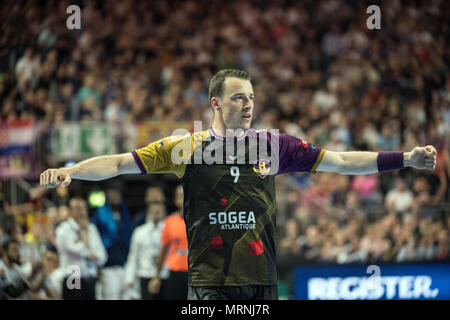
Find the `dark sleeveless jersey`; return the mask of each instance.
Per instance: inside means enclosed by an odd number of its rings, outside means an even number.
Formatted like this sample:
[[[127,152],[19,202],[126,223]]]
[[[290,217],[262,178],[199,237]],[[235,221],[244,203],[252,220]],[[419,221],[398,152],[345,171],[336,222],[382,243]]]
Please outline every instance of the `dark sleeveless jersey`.
[[[216,135],[213,130],[209,130],[180,136],[172,136],[154,142],[143,148],[132,152],[143,173],[174,173],[180,178],[184,188],[184,213],[188,242],[189,284],[195,286],[229,286],[276,285],[277,281],[275,244],[274,237],[276,222],[275,176],[287,172],[304,171],[314,173],[326,150],[319,148],[292,136],[248,129],[242,138],[225,139]]]

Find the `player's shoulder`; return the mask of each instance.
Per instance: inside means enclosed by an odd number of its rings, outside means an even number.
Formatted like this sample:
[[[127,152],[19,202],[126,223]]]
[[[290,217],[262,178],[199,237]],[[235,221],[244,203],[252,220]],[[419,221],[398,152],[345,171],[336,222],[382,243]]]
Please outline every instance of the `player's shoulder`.
[[[255,129],[251,128],[247,130],[247,136],[251,139],[256,139],[260,142],[265,141],[267,141],[267,143],[272,144],[273,140],[277,141],[278,140],[283,140],[283,135],[279,133],[279,130],[275,129],[269,129],[271,130],[265,129]]]
[[[211,134],[210,130],[204,130],[202,131],[192,132],[191,135],[191,137],[199,139],[199,138],[204,139],[205,139],[211,136]]]
[[[202,130],[204,131],[191,132],[187,132],[187,131],[181,134],[175,134],[167,137],[160,140],[162,145],[173,143],[177,143],[177,142],[189,140],[194,141],[203,141],[207,139],[211,135],[209,131],[210,130]]]
[[[155,143],[160,145],[164,147],[168,145],[176,144],[184,140],[189,139],[190,139],[190,134],[188,133],[184,134],[177,134],[168,136],[159,140],[155,141]]]
[[[272,133],[272,132],[266,129],[258,129],[250,128],[246,130],[246,135],[251,138],[258,138],[270,136]]]

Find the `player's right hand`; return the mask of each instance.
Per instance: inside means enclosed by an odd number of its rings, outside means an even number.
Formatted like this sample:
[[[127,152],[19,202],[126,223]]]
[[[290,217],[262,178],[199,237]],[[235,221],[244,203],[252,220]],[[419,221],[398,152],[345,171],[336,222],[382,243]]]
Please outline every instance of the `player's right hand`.
[[[41,173],[40,178],[40,186],[46,188],[54,188],[58,186],[65,187],[67,187],[71,182],[71,178],[69,174],[66,170],[62,169],[48,169]]]

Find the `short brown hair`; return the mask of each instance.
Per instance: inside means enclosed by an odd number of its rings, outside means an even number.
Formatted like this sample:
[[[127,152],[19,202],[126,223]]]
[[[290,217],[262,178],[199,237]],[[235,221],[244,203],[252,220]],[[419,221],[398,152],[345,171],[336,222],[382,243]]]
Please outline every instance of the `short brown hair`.
[[[221,97],[224,92],[224,83],[226,78],[231,77],[237,78],[245,80],[251,80],[249,73],[243,70],[235,69],[223,69],[216,73],[213,77],[210,82],[209,89],[209,100],[210,102],[212,97]]]

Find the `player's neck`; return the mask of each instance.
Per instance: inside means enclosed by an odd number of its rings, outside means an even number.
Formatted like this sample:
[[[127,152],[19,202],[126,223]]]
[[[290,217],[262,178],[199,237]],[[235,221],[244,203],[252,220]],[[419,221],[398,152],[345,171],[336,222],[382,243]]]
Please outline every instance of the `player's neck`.
[[[229,128],[224,124],[216,122],[214,122],[211,128],[213,132],[215,135],[220,137],[229,139],[230,138],[240,138],[244,136],[246,131],[247,130],[245,130],[241,128]]]

